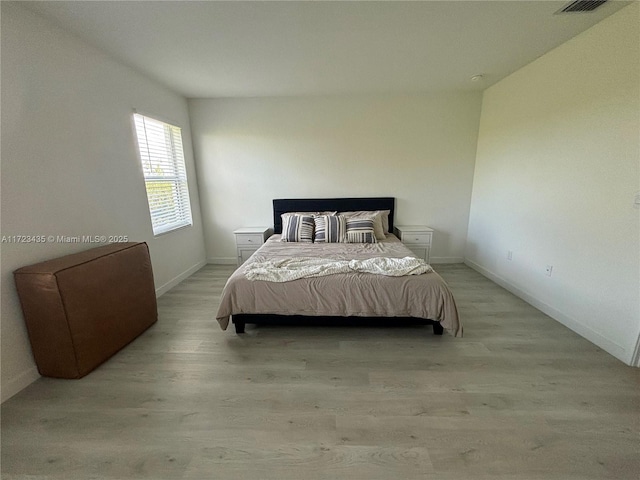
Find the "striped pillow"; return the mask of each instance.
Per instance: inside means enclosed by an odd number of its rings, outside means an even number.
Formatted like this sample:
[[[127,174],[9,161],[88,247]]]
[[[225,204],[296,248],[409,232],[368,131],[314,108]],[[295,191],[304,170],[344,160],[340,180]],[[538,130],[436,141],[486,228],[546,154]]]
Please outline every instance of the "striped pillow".
[[[320,216],[314,217],[315,225],[315,243],[344,243],[347,241],[346,236],[347,229],[346,222],[346,218],[343,216],[335,216],[324,215]]]
[[[377,240],[384,240],[388,231],[388,216],[391,210],[377,210],[375,211],[362,211],[340,212],[339,214],[347,217],[348,218],[357,218],[372,219],[374,222],[374,230]]]
[[[314,220],[312,216],[294,215],[283,218],[282,234],[281,241],[286,242],[302,242],[311,243],[313,242],[314,228]]]
[[[377,243],[374,228],[374,219],[356,218],[347,218],[346,222],[347,230],[347,243]]]

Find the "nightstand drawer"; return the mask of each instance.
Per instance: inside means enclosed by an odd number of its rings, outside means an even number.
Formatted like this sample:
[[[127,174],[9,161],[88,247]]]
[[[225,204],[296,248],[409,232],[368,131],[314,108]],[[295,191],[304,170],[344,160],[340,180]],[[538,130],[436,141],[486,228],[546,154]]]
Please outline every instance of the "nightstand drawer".
[[[422,245],[430,244],[432,235],[431,233],[423,233],[403,232],[401,241],[406,244],[424,244]]]
[[[238,247],[237,251],[238,255],[238,265],[242,265],[251,255],[257,251],[257,248],[253,248],[247,247],[246,248]]]
[[[418,257],[423,259],[427,262],[429,262],[430,254],[430,250],[432,243],[433,229],[425,225],[416,225],[406,226],[398,225],[394,227],[394,233],[402,242],[402,243]]]
[[[238,266],[242,265],[251,255],[260,248],[271,234],[269,227],[242,227],[233,232],[235,236],[238,264]]]
[[[261,246],[264,242],[264,235],[260,234],[236,234],[236,245],[256,246]]]

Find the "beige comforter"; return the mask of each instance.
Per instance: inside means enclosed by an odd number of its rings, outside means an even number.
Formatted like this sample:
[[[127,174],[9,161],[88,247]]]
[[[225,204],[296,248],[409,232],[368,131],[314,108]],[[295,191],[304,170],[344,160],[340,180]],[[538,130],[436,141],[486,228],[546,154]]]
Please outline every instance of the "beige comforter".
[[[279,242],[280,235],[274,235],[230,277],[223,291],[220,305],[216,317],[222,329],[227,329],[232,314],[265,314],[321,316],[402,317],[413,317],[436,320],[449,332],[456,336],[462,336],[463,330],[452,293],[442,278],[434,272],[417,275],[391,277],[367,273],[347,273],[300,279],[287,282],[249,281],[244,274],[245,269],[253,263],[296,257],[312,257],[339,260],[362,260],[375,257],[401,258],[414,255],[394,235],[388,235],[386,240],[373,244],[332,244]]]

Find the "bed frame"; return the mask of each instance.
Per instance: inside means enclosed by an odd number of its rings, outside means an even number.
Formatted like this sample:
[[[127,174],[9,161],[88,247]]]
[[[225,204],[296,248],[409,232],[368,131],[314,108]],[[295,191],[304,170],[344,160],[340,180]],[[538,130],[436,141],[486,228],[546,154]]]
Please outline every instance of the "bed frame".
[[[395,197],[372,197],[368,198],[335,198],[313,199],[273,199],[274,228],[274,233],[279,235],[282,231],[282,223],[281,214],[289,212],[302,212],[333,211],[344,212],[349,211],[372,210],[389,210],[389,231],[393,233],[393,227],[395,204]]]
[[[393,326],[420,325],[433,325],[434,334],[443,335],[443,328],[438,321],[409,317],[395,318],[373,317],[334,317],[314,316],[258,314],[236,314],[231,317],[237,334],[244,333],[246,323],[257,324],[333,325],[378,325]],[[395,197],[370,197],[366,198],[330,198],[308,199],[273,199],[274,233],[279,235],[282,231],[282,223],[281,214],[289,212],[344,211],[377,210],[389,210],[389,231],[393,233],[395,202]]]

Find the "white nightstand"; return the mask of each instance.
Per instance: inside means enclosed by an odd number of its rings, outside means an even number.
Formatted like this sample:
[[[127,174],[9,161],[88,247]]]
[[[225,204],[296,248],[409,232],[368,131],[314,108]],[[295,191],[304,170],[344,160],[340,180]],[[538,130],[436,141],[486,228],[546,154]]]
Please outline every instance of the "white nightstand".
[[[430,228],[424,225],[413,225],[409,226],[394,226],[394,234],[418,257],[424,259],[427,263],[429,262],[430,250],[432,243],[433,229]]]
[[[236,241],[238,266],[242,265],[267,239],[270,235],[271,231],[268,227],[245,227],[237,229],[233,232],[235,236]]]

